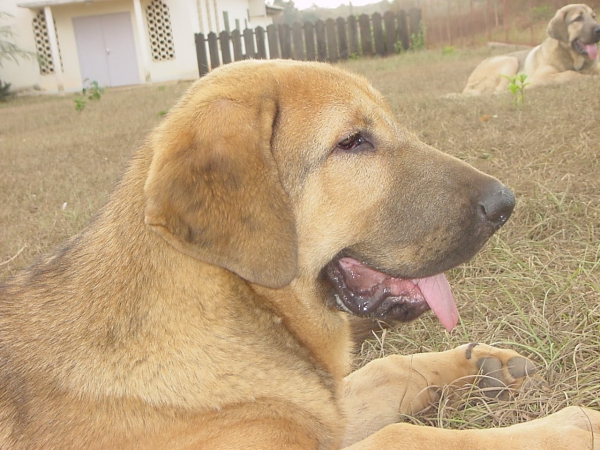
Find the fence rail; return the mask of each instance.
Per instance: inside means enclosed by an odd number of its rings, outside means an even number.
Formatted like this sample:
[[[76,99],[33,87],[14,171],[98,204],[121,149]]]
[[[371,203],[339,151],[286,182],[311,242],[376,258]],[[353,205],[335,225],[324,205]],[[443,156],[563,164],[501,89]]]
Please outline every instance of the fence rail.
[[[347,59],[353,56],[386,56],[397,52],[399,45],[405,50],[409,49],[411,36],[421,32],[421,9],[412,8],[407,11],[376,13],[371,16],[364,14],[358,17],[353,16],[323,21],[279,25],[273,24],[263,28],[227,31],[223,31],[218,34],[211,32],[205,37],[201,32],[195,35],[197,57],[200,77],[221,65],[244,59],[273,59],[277,58],[334,62]]]

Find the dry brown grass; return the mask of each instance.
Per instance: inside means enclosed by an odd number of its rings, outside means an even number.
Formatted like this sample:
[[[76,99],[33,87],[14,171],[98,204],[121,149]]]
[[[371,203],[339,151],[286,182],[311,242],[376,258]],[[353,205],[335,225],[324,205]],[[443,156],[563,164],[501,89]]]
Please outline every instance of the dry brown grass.
[[[131,154],[142,142],[145,136],[160,120],[160,112],[168,109],[185,90],[190,83],[182,83],[127,90],[108,90],[100,101],[89,102],[81,113],[74,109],[74,96],[21,98],[0,105],[0,244],[0,279],[31,262],[33,258],[79,230],[103,203]],[[3,264],[21,249],[20,255],[8,264]]]
[[[474,391],[459,404],[443,401],[442,406],[416,419],[424,423],[453,428],[505,425],[547,414],[571,403],[600,408],[600,168],[600,80],[591,79],[578,84],[527,91],[522,111],[516,110],[509,95],[474,99],[445,99],[443,95],[461,90],[471,69],[490,51],[478,50],[442,56],[440,52],[426,52],[385,59],[350,61],[343,66],[366,75],[387,97],[400,121],[425,141],[501,179],[516,192],[518,203],[512,219],[473,261],[449,273],[461,315],[460,325],[449,334],[430,315],[364,343],[359,363],[381,355],[447,349],[470,340],[511,347],[531,357],[551,384],[549,392],[534,390],[505,402],[482,402]],[[74,111],[73,96],[19,99],[0,107],[0,279],[31,263],[34,257],[82,227],[103,202],[130,155],[160,118],[158,113],[169,108],[188,85],[184,83],[119,91],[107,91],[100,102],[90,103],[82,113]]]

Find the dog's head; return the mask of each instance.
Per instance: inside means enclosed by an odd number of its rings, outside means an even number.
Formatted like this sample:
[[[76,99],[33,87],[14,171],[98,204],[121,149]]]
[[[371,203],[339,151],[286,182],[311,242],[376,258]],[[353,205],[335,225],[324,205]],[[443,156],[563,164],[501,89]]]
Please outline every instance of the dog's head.
[[[600,40],[600,26],[595,19],[595,14],[591,8],[584,4],[572,4],[560,8],[548,24],[547,33],[550,37],[559,41],[567,44],[577,53],[585,56],[592,60],[597,59],[597,44]]]
[[[152,139],[154,154],[145,187],[147,198],[146,223],[180,251],[202,261],[227,269],[249,282],[275,289],[284,287],[296,279],[309,280],[336,301],[338,307],[355,314],[410,320],[431,307],[448,329],[457,322],[456,309],[442,272],[471,258],[508,218],[514,205],[514,197],[501,183],[460,161],[423,144],[397,124],[381,96],[361,77],[318,63],[248,61],[224,66],[197,82],[170,113]]]

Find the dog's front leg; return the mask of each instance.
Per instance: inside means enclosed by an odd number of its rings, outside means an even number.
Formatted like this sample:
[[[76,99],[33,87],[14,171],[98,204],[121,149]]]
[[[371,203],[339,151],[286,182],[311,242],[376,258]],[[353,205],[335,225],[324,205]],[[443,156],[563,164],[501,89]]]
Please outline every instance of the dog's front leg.
[[[408,356],[394,355],[375,360],[347,376],[343,382],[344,405],[347,419],[345,444],[349,445],[363,439],[387,425],[398,422],[401,415],[418,413],[439,399],[439,392],[442,387],[451,385],[458,387],[473,383],[478,375],[478,383],[489,395],[494,397],[507,388],[518,388],[528,375],[532,375],[535,371],[533,363],[512,350],[500,349],[481,344],[467,344],[448,351],[417,354]]]
[[[401,450],[405,449],[418,450],[504,450],[508,448],[525,448],[529,450],[600,450],[600,412],[590,409],[572,406],[543,418],[503,428],[459,430],[451,430],[407,424],[392,424],[344,450]]]

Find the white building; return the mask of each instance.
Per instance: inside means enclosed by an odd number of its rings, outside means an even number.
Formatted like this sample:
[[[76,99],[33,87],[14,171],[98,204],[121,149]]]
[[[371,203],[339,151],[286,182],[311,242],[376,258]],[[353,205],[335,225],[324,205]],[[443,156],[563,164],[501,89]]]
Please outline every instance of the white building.
[[[170,80],[198,78],[198,73],[194,34],[200,32],[206,35],[211,31],[264,27],[272,23],[272,18],[280,9],[265,5],[264,0],[0,0],[0,10],[13,16],[2,19],[2,25],[10,26],[15,35],[12,41],[22,49],[36,53],[39,57],[28,61],[20,59],[18,64],[4,60],[0,69],[0,80],[11,83],[13,90],[35,88],[47,91],[79,91],[86,81],[97,81],[100,86],[118,86]]]

